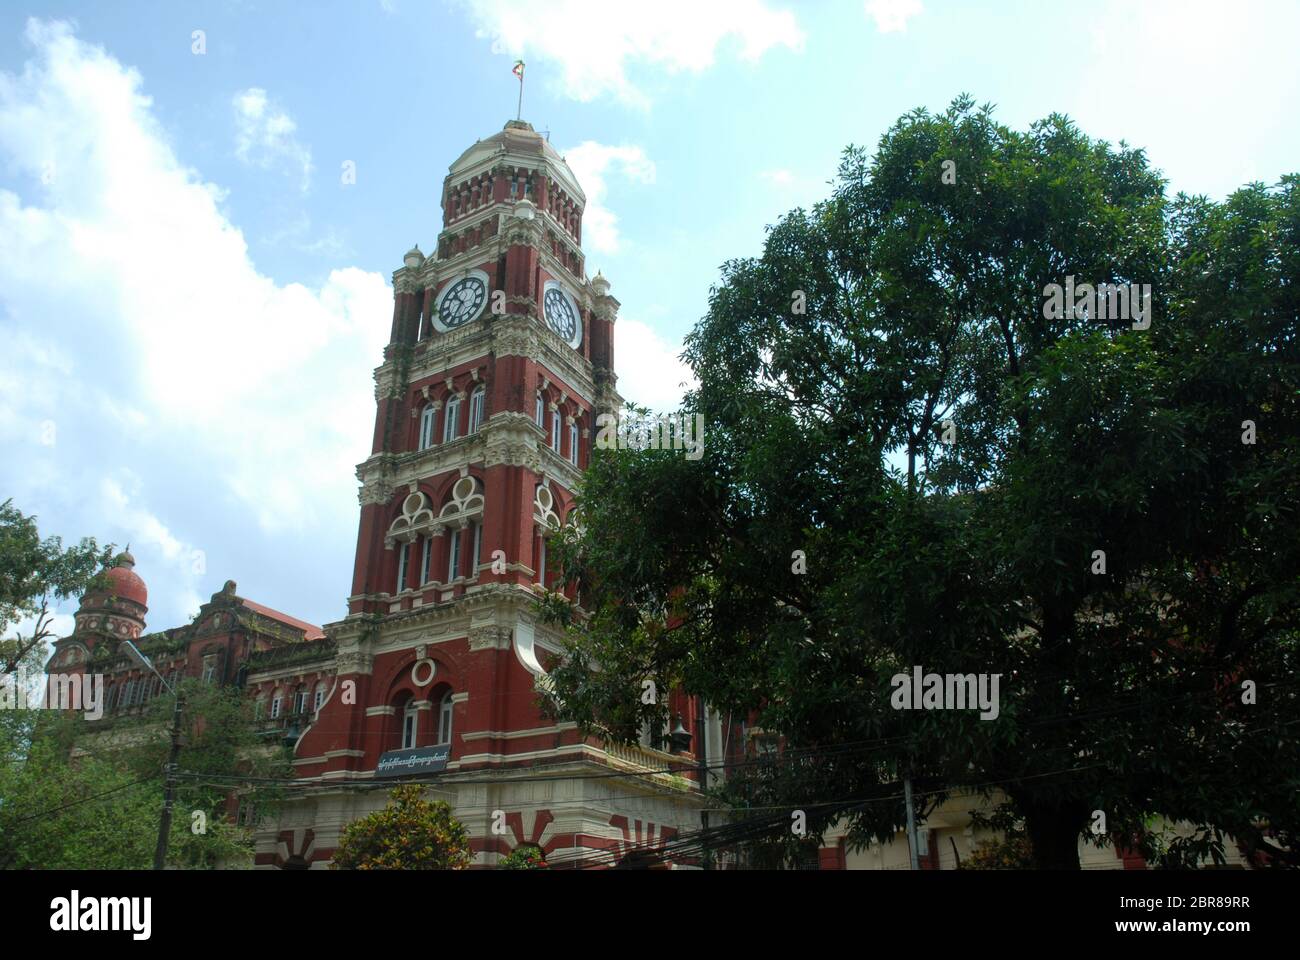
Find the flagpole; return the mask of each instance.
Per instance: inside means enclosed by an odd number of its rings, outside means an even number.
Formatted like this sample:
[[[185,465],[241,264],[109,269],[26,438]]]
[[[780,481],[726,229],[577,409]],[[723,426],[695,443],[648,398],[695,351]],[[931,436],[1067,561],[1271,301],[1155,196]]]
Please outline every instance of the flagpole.
[[[525,63],[521,60],[517,60],[512,71],[519,79],[519,90],[517,110],[517,121],[522,121],[522,97],[524,81]]]

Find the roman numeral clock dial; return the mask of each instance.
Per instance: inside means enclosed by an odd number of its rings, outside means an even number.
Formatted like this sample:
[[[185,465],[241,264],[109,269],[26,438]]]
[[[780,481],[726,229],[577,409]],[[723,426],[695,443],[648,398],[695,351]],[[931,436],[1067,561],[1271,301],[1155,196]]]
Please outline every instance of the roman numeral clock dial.
[[[449,281],[438,295],[432,323],[441,332],[447,332],[460,327],[478,318],[486,305],[488,293],[488,277],[484,272],[475,270],[462,277]]]
[[[582,337],[582,324],[578,306],[573,296],[558,281],[548,281],[545,286],[543,297],[543,310],[545,321],[549,327],[575,349],[580,345]]]

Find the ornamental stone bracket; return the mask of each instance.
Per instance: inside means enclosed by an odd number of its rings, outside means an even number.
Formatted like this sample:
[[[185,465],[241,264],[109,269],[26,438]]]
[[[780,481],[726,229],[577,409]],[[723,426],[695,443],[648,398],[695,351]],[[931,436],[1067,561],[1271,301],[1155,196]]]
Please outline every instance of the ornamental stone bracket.
[[[396,364],[389,362],[376,368],[373,375],[375,382],[375,397],[376,401],[384,399],[395,399],[401,396],[401,385],[399,381]]]
[[[547,673],[538,658],[534,625],[521,620],[515,631],[515,649],[516,655],[520,662],[534,677],[538,682],[547,678]]]
[[[559,648],[547,635],[549,631],[538,623],[535,615],[520,611],[513,633],[514,649],[517,659],[534,678],[534,684],[538,689],[548,693],[554,693],[554,682],[541,662],[540,655],[543,650],[550,652],[558,652]]]
[[[390,500],[394,489],[390,483],[380,479],[376,479],[364,483],[358,493],[359,504],[363,507],[376,504],[384,504]]]
[[[493,416],[483,428],[484,444],[483,462],[486,468],[499,464],[525,467],[535,472],[539,471],[541,463],[540,442],[537,429],[531,418],[519,413],[506,413]]]
[[[539,349],[538,340],[534,329],[523,327],[517,323],[507,319],[497,321],[493,328],[492,345],[493,352],[499,357],[516,355],[528,357],[535,356]]]
[[[501,650],[510,648],[511,632],[509,628],[495,624],[471,627],[468,635],[469,649],[474,652],[488,649]]]
[[[339,651],[336,658],[336,675],[353,674],[353,673],[368,675],[373,673],[374,656],[357,648],[353,648]]]
[[[502,234],[507,244],[512,246],[523,245],[541,248],[542,244],[544,228],[542,223],[537,218],[527,219],[512,217],[503,226]]]

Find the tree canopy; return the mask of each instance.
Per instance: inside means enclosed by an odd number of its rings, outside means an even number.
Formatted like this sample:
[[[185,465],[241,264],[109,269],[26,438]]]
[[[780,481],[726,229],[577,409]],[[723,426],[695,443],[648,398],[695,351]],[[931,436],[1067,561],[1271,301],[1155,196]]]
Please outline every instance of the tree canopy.
[[[683,352],[699,383],[684,405],[706,421],[703,458],[689,461],[674,450],[597,450],[577,496],[583,521],[555,537],[551,555],[578,590],[580,610],[551,595],[546,614],[570,627],[565,660],[553,672],[559,714],[614,737],[630,737],[643,721],[663,722],[663,705],[642,703],[642,680],[678,687],[785,737],[787,761],[734,771],[732,786],[747,803],[805,808],[812,831],[847,818],[850,844],[892,837],[905,821],[898,783],[910,774],[925,812],[959,789],[1006,798],[1006,822],[1022,821],[1038,867],[1078,867],[1077,842],[1102,810],[1109,834],[1174,866],[1221,853],[1225,834],[1282,862],[1296,862],[1300,760],[1294,733],[1300,551],[1294,520],[1300,479],[1300,347],[1297,343],[1300,179],[1245,186],[1221,203],[1181,194],[1171,199],[1141,150],[1092,140],[1059,114],[1016,132],[964,96],[939,116],[920,109],[899,119],[874,151],[846,149],[831,197],[772,226],[760,257],[729,262]],[[938,673],[1001,675],[999,714],[891,708],[891,677],[918,667]],[[1149,288],[1146,317],[1050,309],[1051,289],[1123,284],[1135,311]],[[1155,815],[1193,823],[1194,835],[1170,841],[1152,832]]]
[[[144,714],[91,720],[40,709],[0,711],[0,869],[147,869],[152,865],[163,799],[163,770],[168,754],[173,697],[166,695],[153,699]],[[168,866],[194,869],[245,866],[251,863],[254,817],[272,813],[284,793],[276,782],[292,775],[285,750],[258,737],[251,705],[236,688],[212,686],[191,678],[180,685],[185,700],[172,829],[169,835]],[[256,811],[239,823],[228,808],[232,792],[237,792],[246,810]]]
[[[93,538],[84,538],[76,545],[64,548],[60,536],[40,538],[35,517],[24,514],[14,506],[11,499],[0,503],[0,675],[15,674],[21,669],[41,667],[46,651],[45,641],[52,635],[52,607],[69,598],[81,595],[94,584],[104,568],[112,564],[112,544],[101,548]],[[19,624],[29,618],[34,620],[31,631],[19,633]]]

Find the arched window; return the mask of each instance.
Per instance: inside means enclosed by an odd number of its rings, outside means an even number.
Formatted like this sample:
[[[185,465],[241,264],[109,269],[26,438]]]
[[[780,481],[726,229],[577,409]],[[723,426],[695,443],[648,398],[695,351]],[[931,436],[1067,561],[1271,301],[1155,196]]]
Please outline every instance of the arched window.
[[[283,692],[278,688],[274,693],[271,700],[271,711],[270,715],[271,719],[276,719],[280,717],[283,703]]]
[[[420,584],[422,585],[428,582],[430,569],[432,538],[427,536],[423,538],[422,549]]]
[[[552,413],[551,446],[553,450],[558,453],[561,448],[561,415],[559,409],[554,409]]]
[[[419,440],[419,449],[423,450],[433,446],[434,430],[436,422],[436,409],[433,404],[429,404],[424,407],[421,418]]]
[[[398,549],[398,564],[395,593],[401,593],[406,589],[407,567],[409,543],[401,543]]]
[[[104,712],[111,712],[115,707],[120,688],[116,685],[110,685],[105,696],[105,701]]]
[[[472,392],[470,399],[468,434],[474,434],[480,429],[484,418],[486,389],[481,385]]]
[[[460,396],[452,394],[447,400],[443,442],[450,442],[458,438],[459,416],[461,401]]]
[[[461,553],[461,530],[456,529],[451,532],[449,540],[448,574],[447,579],[449,583],[459,577]]]
[[[119,705],[121,709],[129,709],[133,704],[136,682],[133,676],[126,681]]]
[[[265,694],[260,694],[255,701],[254,710],[254,719],[260,721],[266,716],[267,699]]]
[[[317,713],[321,708],[324,702],[327,692],[327,683],[323,680],[316,685],[312,709]]]
[[[413,699],[407,703],[402,715],[402,724],[401,749],[411,749],[416,747],[418,729],[418,710]]]
[[[453,693],[449,689],[441,699],[439,707],[438,734],[437,744],[451,744],[452,730],[453,706]]]
[[[476,521],[473,525],[473,535],[471,559],[471,568],[470,573],[471,577],[477,576],[479,565],[481,561],[482,523]]]
[[[308,700],[308,692],[306,686],[299,686],[295,692],[294,701],[294,714],[305,714]]]
[[[578,463],[578,452],[579,430],[576,420],[569,423],[569,456],[570,462],[576,466]]]
[[[544,401],[540,391],[536,393],[535,416],[535,422],[539,428],[544,428]]]

